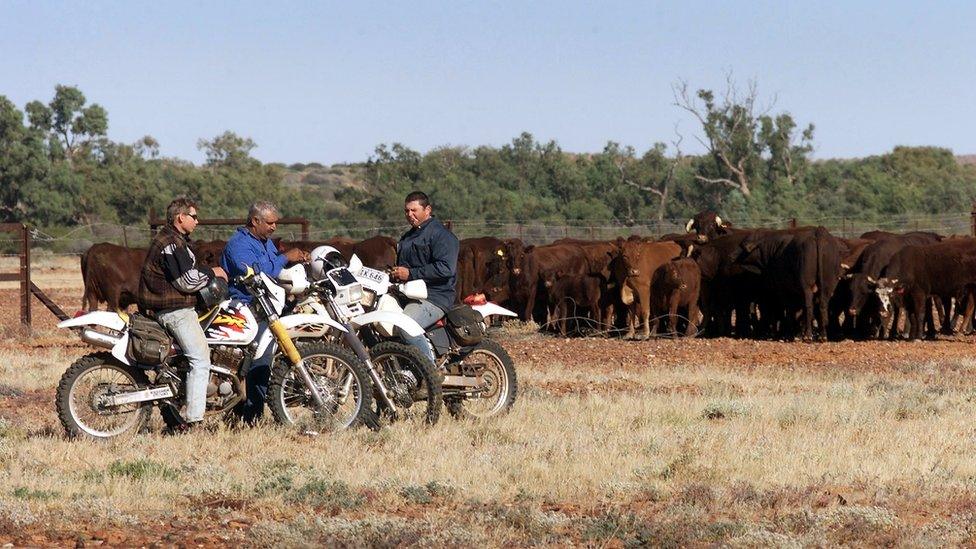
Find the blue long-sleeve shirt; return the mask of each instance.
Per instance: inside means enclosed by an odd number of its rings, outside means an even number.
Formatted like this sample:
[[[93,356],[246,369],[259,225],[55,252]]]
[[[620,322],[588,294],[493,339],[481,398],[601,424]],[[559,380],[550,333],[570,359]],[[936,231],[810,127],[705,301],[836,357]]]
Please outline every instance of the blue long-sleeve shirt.
[[[248,265],[256,272],[262,272],[272,277],[277,277],[287,262],[287,258],[279,253],[274,243],[269,239],[262,240],[257,238],[245,227],[239,227],[228,241],[221,256],[220,264],[227,273],[230,280],[245,274]],[[230,284],[230,296],[236,298],[245,303],[250,303],[251,297],[242,286]]]
[[[455,299],[455,289],[457,277],[457,262],[459,250],[459,240],[439,220],[432,218],[417,228],[412,228],[402,236],[397,247],[397,265],[409,268],[409,280],[423,279],[426,283],[428,291],[428,300],[446,311],[453,306]]]

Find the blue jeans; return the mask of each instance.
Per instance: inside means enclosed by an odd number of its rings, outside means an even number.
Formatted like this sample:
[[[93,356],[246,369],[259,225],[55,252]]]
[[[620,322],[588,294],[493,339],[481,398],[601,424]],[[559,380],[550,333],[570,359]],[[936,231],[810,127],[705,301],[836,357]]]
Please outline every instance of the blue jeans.
[[[247,423],[254,424],[263,414],[268,391],[271,374],[271,366],[275,352],[278,347],[277,342],[273,339],[261,356],[254,357],[246,376],[246,399],[241,410],[242,419]],[[267,322],[261,322],[255,341],[260,341],[268,327]]]
[[[186,382],[186,408],[183,419],[188,422],[203,421],[206,407],[207,391],[210,374],[210,351],[203,331],[199,323],[196,312],[192,309],[186,308],[163,313],[157,315],[157,320],[172,335],[183,351],[188,360],[190,368]]]
[[[428,301],[421,301],[417,302],[411,302],[407,304],[403,311],[405,315],[413,319],[424,329],[428,328],[445,315],[445,312],[438,306]],[[419,349],[436,364],[436,358],[431,344],[423,334],[411,337],[403,332],[402,337],[407,344],[414,346]]]

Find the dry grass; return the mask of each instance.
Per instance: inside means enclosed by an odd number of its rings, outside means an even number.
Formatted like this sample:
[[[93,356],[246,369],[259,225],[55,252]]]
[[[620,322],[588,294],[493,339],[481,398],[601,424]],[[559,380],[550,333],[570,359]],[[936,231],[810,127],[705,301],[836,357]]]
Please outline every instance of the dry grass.
[[[574,362],[566,356],[519,362],[523,393],[513,413],[487,423],[458,423],[447,418],[434,428],[402,423],[378,432],[360,430],[313,438],[269,425],[241,432],[222,428],[181,437],[147,434],[109,445],[61,439],[51,400],[40,399],[29,416],[1,406],[0,437],[0,531],[82,522],[131,529],[208,510],[229,542],[247,539],[253,545],[327,543],[440,545],[558,543],[600,545],[607,542],[673,544],[725,542],[741,546],[899,543],[912,545],[972,542],[976,495],[972,417],[976,411],[972,361],[920,364],[885,374],[712,368],[705,364],[663,368],[649,363],[611,374],[601,365]],[[22,353],[0,350],[1,400],[52,390],[65,366],[84,349],[49,347]]]

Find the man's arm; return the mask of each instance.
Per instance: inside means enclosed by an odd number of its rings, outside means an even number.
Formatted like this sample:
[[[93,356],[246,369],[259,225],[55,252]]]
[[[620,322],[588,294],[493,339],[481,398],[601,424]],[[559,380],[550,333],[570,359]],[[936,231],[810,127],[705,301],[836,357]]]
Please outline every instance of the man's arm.
[[[231,273],[243,272],[241,265],[249,266],[257,272],[262,272],[273,277],[277,276],[287,262],[287,258],[275,252],[271,252],[266,246],[259,248],[244,239],[230,241],[225,248],[222,261]]]
[[[409,280],[420,279],[432,282],[444,281],[456,275],[457,261],[459,250],[459,241],[445,229],[433,238],[431,244],[431,253],[434,261],[419,267],[413,267],[409,269]]]
[[[206,286],[215,273],[209,268],[197,268],[187,247],[171,244],[162,249],[163,270],[167,279],[178,291],[188,294],[195,293]]]

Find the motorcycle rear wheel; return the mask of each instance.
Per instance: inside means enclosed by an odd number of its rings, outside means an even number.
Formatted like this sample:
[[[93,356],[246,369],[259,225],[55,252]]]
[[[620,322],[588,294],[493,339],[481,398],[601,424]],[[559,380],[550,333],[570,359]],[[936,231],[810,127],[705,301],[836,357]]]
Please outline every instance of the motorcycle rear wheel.
[[[273,417],[280,424],[304,427],[308,431],[339,430],[364,424],[372,428],[378,427],[372,404],[372,386],[364,365],[351,352],[334,344],[322,342],[307,342],[298,344],[297,348],[310,375],[320,390],[328,408],[324,411],[319,410],[312,394],[299,375],[284,356],[276,357],[270,382],[268,400]],[[337,399],[338,393],[348,385],[348,394],[341,400]]]
[[[130,436],[141,431],[149,419],[152,409],[152,402],[135,403],[108,408],[99,402],[105,396],[145,389],[150,384],[145,372],[135,367],[123,364],[106,352],[90,354],[78,359],[63,374],[56,391],[56,406],[59,419],[68,436],[101,440]]]
[[[450,414],[457,419],[485,419],[506,413],[514,406],[518,388],[517,378],[513,360],[504,348],[496,342],[486,339],[472,348],[465,356],[461,362],[477,365],[482,372],[482,376],[486,384],[485,390],[473,396],[453,397],[445,398],[447,408]]]

